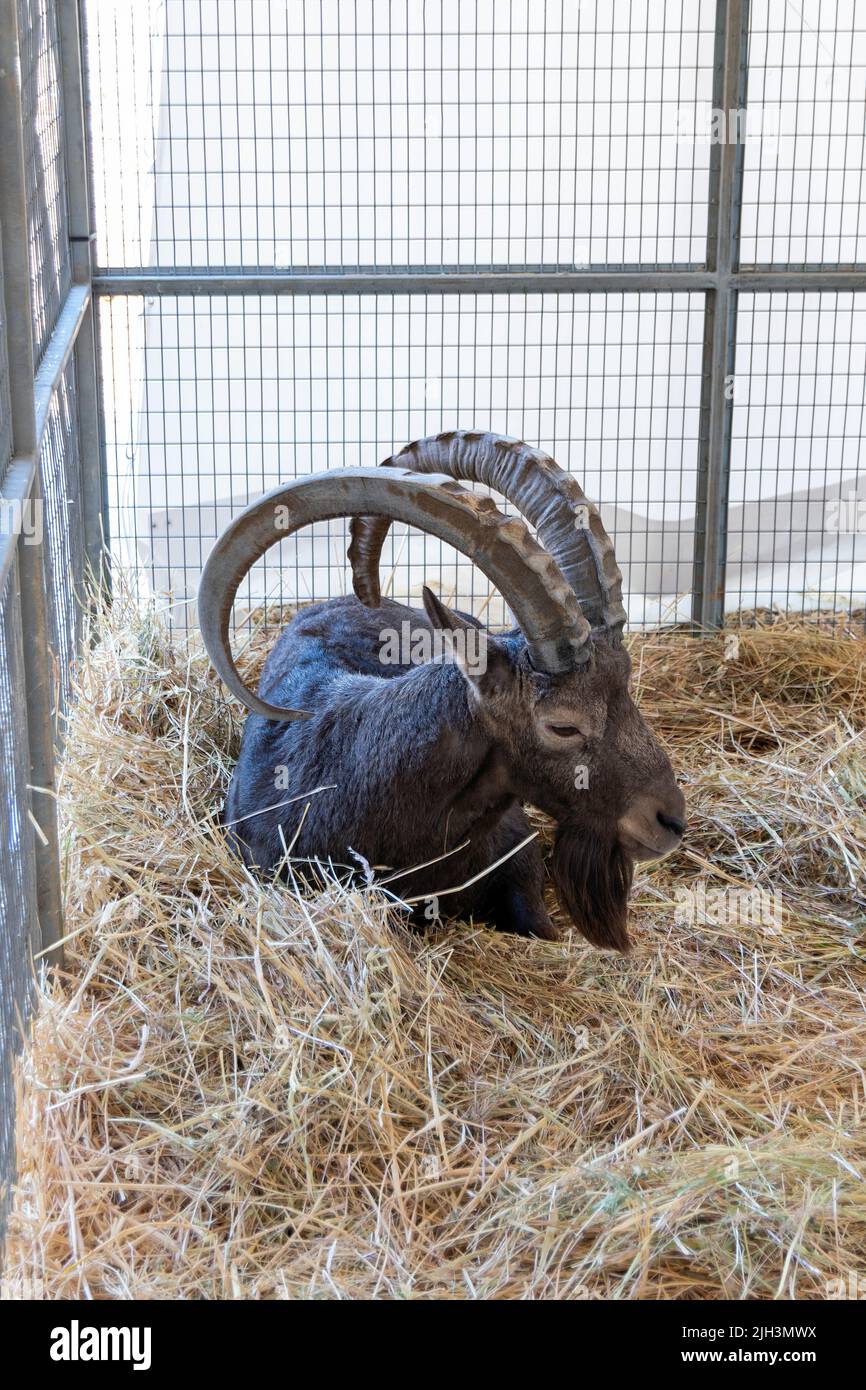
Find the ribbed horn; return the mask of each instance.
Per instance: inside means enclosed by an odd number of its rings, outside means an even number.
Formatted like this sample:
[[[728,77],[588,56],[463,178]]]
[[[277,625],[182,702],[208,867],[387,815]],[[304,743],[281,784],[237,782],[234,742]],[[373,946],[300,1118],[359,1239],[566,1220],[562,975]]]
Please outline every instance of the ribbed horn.
[[[382,466],[407,468],[420,473],[441,472],[459,480],[482,483],[509,499],[535,529],[543,547],[556,562],[593,628],[606,630],[611,640],[618,640],[627,617],[622,602],[622,581],[611,541],[604,528],[597,507],[587,499],[578,482],[545,453],[515,439],[491,433],[451,431],[414,442],[384,462]],[[382,548],[391,522],[386,518],[358,517],[351,524],[352,541],[348,553],[352,565],[354,593],[368,606],[377,607],[380,601],[379,571]]]
[[[238,587],[254,563],[273,545],[312,522],[347,516],[371,516],[400,521],[434,535],[471,558],[499,590],[521,627],[534,667],[552,674],[573,669],[589,659],[591,630],[569,585],[554,561],[518,519],[505,517],[491,499],[473,494],[447,476],[423,475],[404,469],[377,467],[344,469],[311,475],[273,489],[234,518],[215,544],[203,569],[198,594],[199,625],[210,659],[228,688],[253,712],[280,721],[311,717],[310,712],[271,705],[249,690],[236,670],[229,643],[230,616]]]

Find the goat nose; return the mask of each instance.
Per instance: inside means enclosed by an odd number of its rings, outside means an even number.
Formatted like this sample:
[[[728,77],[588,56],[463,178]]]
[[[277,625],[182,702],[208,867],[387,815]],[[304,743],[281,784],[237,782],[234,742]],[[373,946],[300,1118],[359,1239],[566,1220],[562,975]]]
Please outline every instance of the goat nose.
[[[685,829],[685,823],[677,818],[668,815],[658,810],[657,815],[657,820],[662,827],[681,837],[684,833]]]

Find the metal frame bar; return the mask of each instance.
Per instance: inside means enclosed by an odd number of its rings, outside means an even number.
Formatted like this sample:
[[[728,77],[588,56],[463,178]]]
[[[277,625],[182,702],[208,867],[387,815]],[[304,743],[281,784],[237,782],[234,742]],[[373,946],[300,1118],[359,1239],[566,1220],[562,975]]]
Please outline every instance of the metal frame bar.
[[[64,301],[54,329],[42,357],[34,382],[34,396],[36,419],[36,454],[38,458],[52,400],[61,382],[65,368],[76,349],[84,319],[91,307],[91,293],[89,283],[72,285]]]
[[[736,333],[737,286],[733,280],[737,270],[744,159],[742,143],[725,143],[712,146],[708,208],[707,260],[715,279],[706,299],[701,404],[699,431],[698,481],[692,611],[693,621],[704,628],[722,627],[724,614],[727,517],[733,396],[729,386],[733,379]],[[749,13],[749,0],[719,0],[716,13],[713,108],[727,112],[745,110],[747,94]]]
[[[150,271],[113,269],[95,270],[92,283],[95,296],[129,295],[160,296],[267,294],[271,295],[316,295],[437,293],[441,294],[556,293],[715,291],[721,278],[716,270],[682,266],[654,270],[646,267],[602,267],[584,270],[522,267],[492,269],[468,266],[436,270],[426,268],[341,270],[337,268],[298,271],[216,268],[161,269]],[[866,290],[866,266],[839,268],[806,267],[797,271],[783,265],[731,271],[726,275],[728,288],[749,291],[826,290]]]

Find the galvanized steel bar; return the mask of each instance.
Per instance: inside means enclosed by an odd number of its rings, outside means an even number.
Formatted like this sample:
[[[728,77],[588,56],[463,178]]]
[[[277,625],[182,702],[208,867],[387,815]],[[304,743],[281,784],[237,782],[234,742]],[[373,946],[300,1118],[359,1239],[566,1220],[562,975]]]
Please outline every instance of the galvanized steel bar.
[[[730,287],[740,291],[751,292],[866,291],[866,267],[833,268],[808,266],[799,269],[790,267],[742,268],[729,276]]]
[[[666,270],[641,267],[610,269],[537,268],[521,267],[485,269],[469,266],[442,270],[419,267],[350,270],[332,269],[315,271],[220,269],[101,270],[94,274],[94,289],[97,294],[188,295],[237,294],[325,295],[329,294],[490,293],[566,293],[599,291],[684,290],[708,288],[714,280],[706,271],[693,267]]]
[[[90,308],[91,294],[89,283],[73,284],[65,300],[50,339],[45,349],[32,388],[35,405],[36,431],[35,452],[38,457],[47,422],[53,396],[59,385],[68,362],[75,349],[85,317]]]
[[[707,261],[715,280],[706,298],[702,395],[699,429],[698,481],[692,611],[693,621],[704,628],[722,627],[724,616],[728,489],[732,416],[737,290],[733,275],[737,269],[743,171],[743,143],[739,140],[713,144],[711,151],[707,249]],[[748,33],[748,0],[717,0],[713,96],[713,109],[728,113],[746,109]]]
[[[518,267],[494,269],[470,267],[440,271],[427,268],[307,271],[211,268],[139,270],[105,269],[93,273],[94,295],[187,296],[265,294],[281,295],[420,294],[568,293],[705,291],[715,289],[719,279],[713,271],[691,266],[652,269],[646,266],[543,270]],[[736,270],[727,277],[731,288],[755,291],[818,290],[866,290],[866,266],[841,269],[814,267],[796,269],[781,266]]]

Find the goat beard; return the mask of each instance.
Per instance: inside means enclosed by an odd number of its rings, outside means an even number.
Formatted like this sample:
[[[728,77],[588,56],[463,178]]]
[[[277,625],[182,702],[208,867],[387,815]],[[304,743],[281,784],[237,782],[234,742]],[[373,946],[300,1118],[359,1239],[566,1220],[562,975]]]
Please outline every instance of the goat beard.
[[[558,826],[554,844],[551,865],[555,888],[560,904],[582,934],[596,947],[628,953],[630,946],[627,925],[627,905],[633,877],[633,864],[615,838],[602,835],[590,826],[565,823]]]

